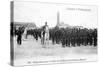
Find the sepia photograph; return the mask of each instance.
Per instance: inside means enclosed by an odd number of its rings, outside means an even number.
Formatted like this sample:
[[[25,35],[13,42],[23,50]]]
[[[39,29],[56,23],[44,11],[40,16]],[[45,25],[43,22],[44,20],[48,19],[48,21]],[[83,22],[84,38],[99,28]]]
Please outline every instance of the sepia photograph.
[[[97,57],[98,51],[97,52],[98,47],[98,43],[97,45],[98,39],[98,11],[97,6],[87,5],[77,5],[60,3],[56,3],[40,2],[34,2],[28,1],[30,2],[20,1],[15,1],[11,3],[11,21],[10,25],[11,47],[11,65],[15,66],[26,65],[33,65],[44,64],[63,63],[82,62],[97,61]]]

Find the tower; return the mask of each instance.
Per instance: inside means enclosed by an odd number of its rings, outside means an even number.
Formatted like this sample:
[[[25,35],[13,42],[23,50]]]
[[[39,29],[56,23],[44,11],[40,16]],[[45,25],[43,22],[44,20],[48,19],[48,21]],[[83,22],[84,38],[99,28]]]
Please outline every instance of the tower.
[[[57,26],[59,26],[60,22],[60,16],[58,11],[57,13]]]

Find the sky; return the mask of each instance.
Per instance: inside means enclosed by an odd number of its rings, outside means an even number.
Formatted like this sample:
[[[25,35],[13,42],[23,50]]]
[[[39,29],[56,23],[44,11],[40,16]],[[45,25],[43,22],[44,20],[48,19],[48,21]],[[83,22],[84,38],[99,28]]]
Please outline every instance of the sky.
[[[74,26],[81,26],[89,28],[97,28],[98,25],[97,20],[97,7],[95,6],[87,6],[73,5],[61,4],[47,3],[31,2],[14,2],[14,22],[20,22],[27,23],[29,22],[34,23],[39,27],[43,26],[45,23],[46,22],[48,23],[49,27],[53,27],[56,26],[57,22],[57,12],[59,12],[60,18],[60,22],[62,22],[69,25]]]

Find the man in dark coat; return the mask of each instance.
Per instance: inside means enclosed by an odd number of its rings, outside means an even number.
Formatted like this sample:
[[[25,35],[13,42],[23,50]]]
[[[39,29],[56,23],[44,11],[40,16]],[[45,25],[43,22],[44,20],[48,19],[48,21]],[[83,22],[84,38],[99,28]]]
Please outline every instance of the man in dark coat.
[[[20,46],[22,42],[22,37],[23,29],[20,27],[19,27],[17,35],[17,42]]]

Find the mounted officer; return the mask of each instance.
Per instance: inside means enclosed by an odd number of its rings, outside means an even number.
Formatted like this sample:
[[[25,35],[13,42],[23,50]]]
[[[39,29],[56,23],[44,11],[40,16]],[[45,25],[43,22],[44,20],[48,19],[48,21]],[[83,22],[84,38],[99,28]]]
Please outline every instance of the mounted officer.
[[[48,27],[47,22],[44,23],[46,24],[42,27],[41,38],[41,42],[44,46],[45,43],[46,45],[49,40],[49,25]]]

